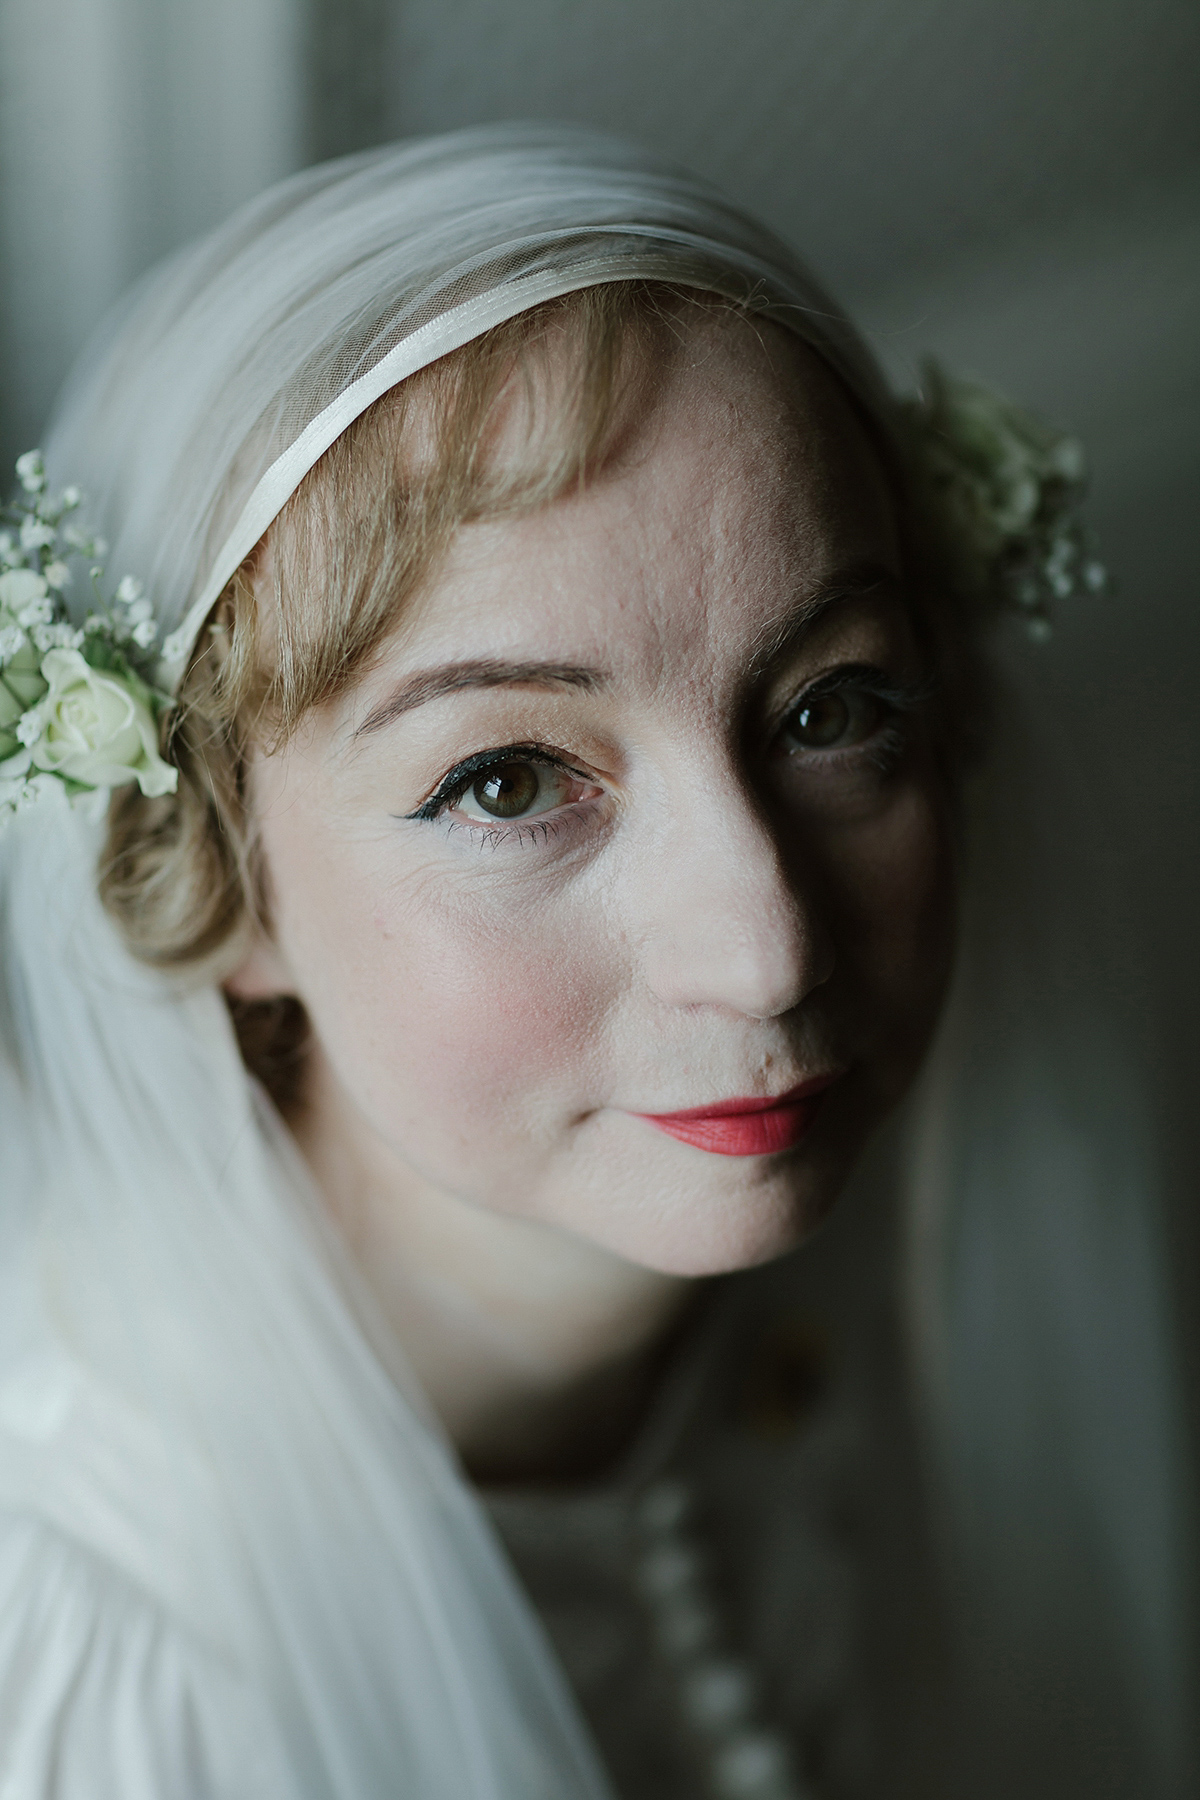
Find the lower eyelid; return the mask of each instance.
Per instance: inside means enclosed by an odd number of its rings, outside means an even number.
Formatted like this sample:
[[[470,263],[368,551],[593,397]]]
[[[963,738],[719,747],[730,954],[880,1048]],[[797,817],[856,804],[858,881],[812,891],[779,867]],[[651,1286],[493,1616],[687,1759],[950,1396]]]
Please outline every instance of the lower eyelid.
[[[498,819],[487,821],[446,810],[438,820],[447,827],[447,835],[464,832],[479,846],[490,844],[497,848],[506,841],[513,844],[534,843],[545,844],[579,821],[578,814],[588,807],[595,805],[596,799],[588,799],[570,802],[544,812],[506,820]]]
[[[840,747],[783,751],[778,754],[778,761],[797,770],[803,767],[818,769],[823,766],[878,762],[880,757],[897,756],[907,748],[912,736],[902,716],[890,713],[868,737],[856,743]]]

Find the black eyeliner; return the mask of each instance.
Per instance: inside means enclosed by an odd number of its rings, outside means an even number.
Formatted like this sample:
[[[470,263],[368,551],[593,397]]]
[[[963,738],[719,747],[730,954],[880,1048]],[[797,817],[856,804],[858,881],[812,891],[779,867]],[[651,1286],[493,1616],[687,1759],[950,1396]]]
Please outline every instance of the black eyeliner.
[[[443,778],[433,793],[412,813],[398,816],[407,821],[429,821],[435,819],[444,807],[461,797],[475,777],[491,767],[518,759],[533,761],[555,768],[584,780],[590,779],[571,766],[559,755],[542,744],[525,742],[502,746],[474,754],[454,766]]]

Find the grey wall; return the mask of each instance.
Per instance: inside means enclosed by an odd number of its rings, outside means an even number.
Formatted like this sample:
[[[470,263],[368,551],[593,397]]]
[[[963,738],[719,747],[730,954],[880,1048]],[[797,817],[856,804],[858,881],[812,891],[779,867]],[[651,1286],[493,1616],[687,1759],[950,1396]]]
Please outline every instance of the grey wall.
[[[104,311],[143,269],[303,161],[308,80],[302,64],[306,21],[292,0],[1,0],[0,15],[0,449],[4,467],[35,439],[71,358]]]
[[[974,245],[995,245],[1032,224],[1068,221],[1089,204],[1106,206],[1200,158],[1194,72],[1200,59],[1200,11],[1186,0],[775,0],[407,0],[382,8],[391,26],[384,128],[392,135],[522,115],[586,120],[636,136],[710,175],[800,244],[838,292],[854,294]]]

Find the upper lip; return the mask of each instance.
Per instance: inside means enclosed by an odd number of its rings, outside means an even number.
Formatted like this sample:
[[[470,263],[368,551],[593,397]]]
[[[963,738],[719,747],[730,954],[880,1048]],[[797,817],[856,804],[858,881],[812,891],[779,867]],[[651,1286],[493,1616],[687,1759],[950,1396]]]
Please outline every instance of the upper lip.
[[[767,1112],[793,1104],[825,1089],[841,1076],[844,1070],[836,1070],[830,1073],[809,1078],[784,1092],[773,1096],[744,1097],[712,1102],[701,1106],[670,1112],[642,1114],[643,1117],[682,1122],[694,1120]]]

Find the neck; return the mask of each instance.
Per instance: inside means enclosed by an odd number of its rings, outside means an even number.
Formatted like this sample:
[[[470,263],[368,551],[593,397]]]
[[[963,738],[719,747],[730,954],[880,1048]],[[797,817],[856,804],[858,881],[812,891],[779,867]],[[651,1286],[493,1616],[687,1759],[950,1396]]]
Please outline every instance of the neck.
[[[572,1478],[595,1472],[615,1456],[637,1421],[664,1353],[698,1284],[637,1267],[592,1243],[544,1222],[494,1212],[443,1190],[419,1175],[371,1131],[317,1049],[307,1072],[305,1102],[292,1127],[331,1214],[416,1375],[472,1475],[486,1481]]]

